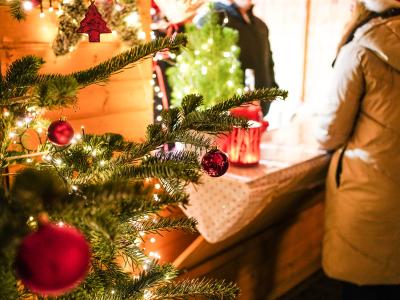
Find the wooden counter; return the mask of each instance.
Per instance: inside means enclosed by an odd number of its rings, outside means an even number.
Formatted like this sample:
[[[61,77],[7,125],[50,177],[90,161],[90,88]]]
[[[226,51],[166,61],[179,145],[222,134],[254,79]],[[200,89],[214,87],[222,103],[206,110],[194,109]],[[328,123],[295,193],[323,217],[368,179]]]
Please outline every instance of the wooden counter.
[[[237,282],[242,290],[241,299],[275,299],[306,278],[320,267],[321,242],[323,231],[323,217],[324,181],[329,160],[328,154],[320,151],[308,133],[310,124],[294,123],[288,128],[272,132],[265,136],[262,148],[262,156],[263,160],[258,168],[251,170],[231,168],[224,180],[243,182],[266,182],[273,183],[276,178],[276,186],[268,184],[268,189],[275,189],[275,194],[269,191],[262,210],[246,220],[236,220],[244,225],[232,235],[227,237],[220,237],[219,241],[211,243],[202,236],[198,237],[174,262],[177,267],[187,270],[183,277],[203,276],[221,278]],[[192,207],[199,209],[199,203],[193,203],[196,198],[196,193],[201,193],[210,188],[211,181],[207,181],[201,186],[197,187],[197,191],[191,194]],[[212,201],[217,202],[230,200],[220,198],[216,192]],[[194,216],[195,212],[186,210],[187,215]],[[203,198],[203,205],[209,203]],[[199,229],[210,225],[204,226],[200,223]],[[287,172],[290,168],[296,172]],[[255,212],[254,207],[247,207]],[[211,224],[218,224],[216,219]],[[287,175],[295,177],[287,179]],[[281,182],[290,183],[285,185]]]

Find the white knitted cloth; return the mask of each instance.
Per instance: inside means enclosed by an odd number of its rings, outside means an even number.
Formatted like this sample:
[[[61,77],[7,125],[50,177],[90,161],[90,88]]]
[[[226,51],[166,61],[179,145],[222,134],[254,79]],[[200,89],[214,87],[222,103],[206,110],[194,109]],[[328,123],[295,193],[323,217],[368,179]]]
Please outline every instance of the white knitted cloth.
[[[290,146],[262,144],[262,160],[259,166],[254,168],[238,168],[230,167],[228,173],[218,178],[203,176],[201,185],[189,187],[190,197],[190,203],[184,210],[185,214],[198,220],[198,230],[207,241],[211,243],[219,242],[228,238],[244,228],[262,212],[267,209],[271,203],[280,196],[288,192],[298,191],[306,189],[313,185],[320,184],[325,179],[321,177],[321,170],[327,167],[329,159],[325,152],[304,146]],[[275,160],[267,160],[268,156]]]

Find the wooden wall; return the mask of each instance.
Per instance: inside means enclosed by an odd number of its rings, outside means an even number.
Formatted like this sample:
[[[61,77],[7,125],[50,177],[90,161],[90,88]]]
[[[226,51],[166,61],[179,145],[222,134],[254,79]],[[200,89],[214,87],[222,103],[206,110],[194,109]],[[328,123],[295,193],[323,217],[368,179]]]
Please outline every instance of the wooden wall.
[[[151,77],[151,61],[148,60],[111,78],[108,84],[88,87],[80,91],[78,104],[72,108],[52,112],[48,114],[49,118],[56,119],[62,116],[66,116],[77,130],[84,124],[87,133],[94,133],[115,132],[123,134],[127,139],[139,139],[144,136],[146,125],[152,122],[152,112],[153,106],[152,91],[150,83]],[[76,50],[62,57],[55,57],[51,49],[51,44],[57,29],[55,15],[47,13],[45,18],[39,18],[39,10],[37,9],[29,13],[27,20],[20,23],[10,18],[6,8],[2,7],[0,11],[0,59],[3,73],[6,66],[15,59],[28,54],[33,54],[43,57],[46,63],[42,71],[49,72],[68,73],[92,66],[120,52],[125,49],[117,38],[111,34],[102,34],[100,43],[89,43],[86,38]],[[138,1],[141,17],[145,32],[149,32],[150,17],[149,13],[150,1],[146,0]]]
[[[330,82],[331,70],[331,64],[335,56],[337,43],[340,39],[343,28],[348,19],[350,12],[350,0],[252,0],[255,4],[255,14],[266,22],[270,30],[270,38],[275,66],[277,81],[282,88],[289,90],[289,100],[294,101],[303,100],[309,102],[318,100],[324,97]]]

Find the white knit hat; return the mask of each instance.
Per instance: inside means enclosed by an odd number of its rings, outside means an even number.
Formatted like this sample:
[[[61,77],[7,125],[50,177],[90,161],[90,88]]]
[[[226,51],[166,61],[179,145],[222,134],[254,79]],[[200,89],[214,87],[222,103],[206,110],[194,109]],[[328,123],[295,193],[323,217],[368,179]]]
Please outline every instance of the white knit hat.
[[[364,3],[367,9],[374,12],[382,12],[390,8],[400,8],[400,0],[358,0],[363,3]]]
[[[171,23],[179,23],[195,15],[198,9],[208,2],[208,0],[155,0],[157,5]]]

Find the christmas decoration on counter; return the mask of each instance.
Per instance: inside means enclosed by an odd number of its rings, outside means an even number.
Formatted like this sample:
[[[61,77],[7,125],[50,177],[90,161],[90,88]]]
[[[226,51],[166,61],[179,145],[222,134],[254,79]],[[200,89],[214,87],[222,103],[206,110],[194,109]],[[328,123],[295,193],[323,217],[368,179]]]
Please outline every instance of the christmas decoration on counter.
[[[249,121],[250,125],[247,129],[244,128],[234,127],[232,132],[227,136],[226,141],[226,150],[228,154],[230,163],[235,166],[244,167],[250,167],[259,165],[261,151],[260,147],[261,143],[262,125],[261,123],[253,121]]]
[[[205,173],[212,177],[219,177],[225,174],[229,167],[229,165],[228,158],[226,154],[219,150],[214,149],[205,154],[202,159],[201,164],[203,169]]]
[[[89,269],[90,257],[90,251],[89,246],[82,233],[72,226],[62,223],[54,224],[41,220],[37,231],[24,238],[19,248],[16,258],[16,271],[23,284],[32,291],[43,296],[59,296],[69,291],[78,285],[85,277]]]
[[[204,18],[204,23],[200,29],[194,25],[188,25],[185,27],[188,38],[188,45],[177,57],[177,61],[176,65],[167,71],[168,78],[172,88],[172,103],[175,105],[181,105],[184,94],[193,93],[198,93],[204,96],[204,103],[206,107],[217,103],[237,93],[243,92],[243,72],[240,66],[239,57],[240,50],[237,45],[238,39],[238,32],[230,28],[220,26],[218,20],[219,16],[215,13],[209,13]]]
[[[0,299],[37,299],[34,291],[51,296],[57,294],[60,299],[178,299],[201,296],[211,299],[218,298],[233,300],[239,295],[236,285],[213,279],[184,279],[177,282],[178,272],[172,264],[159,265],[156,260],[161,255],[147,252],[142,243],[146,233],[158,234],[165,230],[178,229],[195,232],[197,222],[191,218],[175,218],[163,216],[160,212],[170,206],[180,206],[188,203],[189,199],[186,188],[190,183],[198,184],[203,174],[199,152],[214,149],[214,141],[210,136],[230,131],[235,126],[245,128],[249,125],[247,121],[229,114],[230,109],[255,100],[268,101],[286,97],[287,92],[276,89],[265,89],[233,96],[225,101],[205,109],[200,95],[185,95],[181,106],[161,112],[162,122],[148,126],[146,135],[141,142],[126,141],[118,134],[91,135],[85,132],[75,133],[68,147],[59,147],[44,139],[33,149],[18,147],[19,135],[26,131],[44,132],[40,115],[43,110],[72,106],[76,103],[78,90],[92,84],[103,83],[113,74],[145,58],[165,49],[175,51],[187,43],[185,36],[178,34],[171,38],[158,39],[131,49],[86,70],[64,75],[56,74],[45,74],[38,72],[45,62],[36,56],[26,56],[14,61],[0,77],[0,111],[2,115],[0,126],[0,172],[5,184],[0,186]],[[18,250],[18,245],[28,245],[33,216],[45,211],[50,219],[64,222],[82,233],[91,248],[90,269],[83,281],[75,286],[72,277],[79,281],[83,275],[74,268],[55,278],[59,280],[56,287],[46,276],[47,272],[38,273],[46,263],[45,256],[54,258],[52,265],[59,265],[60,261],[51,255],[45,255],[34,264],[28,254],[33,251]],[[163,151],[163,146],[172,142],[179,142],[189,146],[180,151]],[[60,233],[57,223],[44,226],[48,231]],[[40,227],[34,235],[35,240],[44,237]],[[29,265],[36,272],[27,274],[23,270]],[[77,262],[76,267],[84,265]],[[16,273],[14,263],[18,265]]]
[[[72,127],[67,121],[63,120],[58,120],[51,123],[48,129],[48,138],[50,142],[57,146],[64,146],[69,145],[71,141],[74,136],[74,131]]]
[[[89,38],[89,42],[100,42],[100,34],[105,33],[111,33],[111,30],[107,27],[106,23],[102,18],[101,14],[98,12],[97,8],[92,1],[84,18],[80,24],[80,28],[76,31],[79,33],[84,33],[88,34]]]

